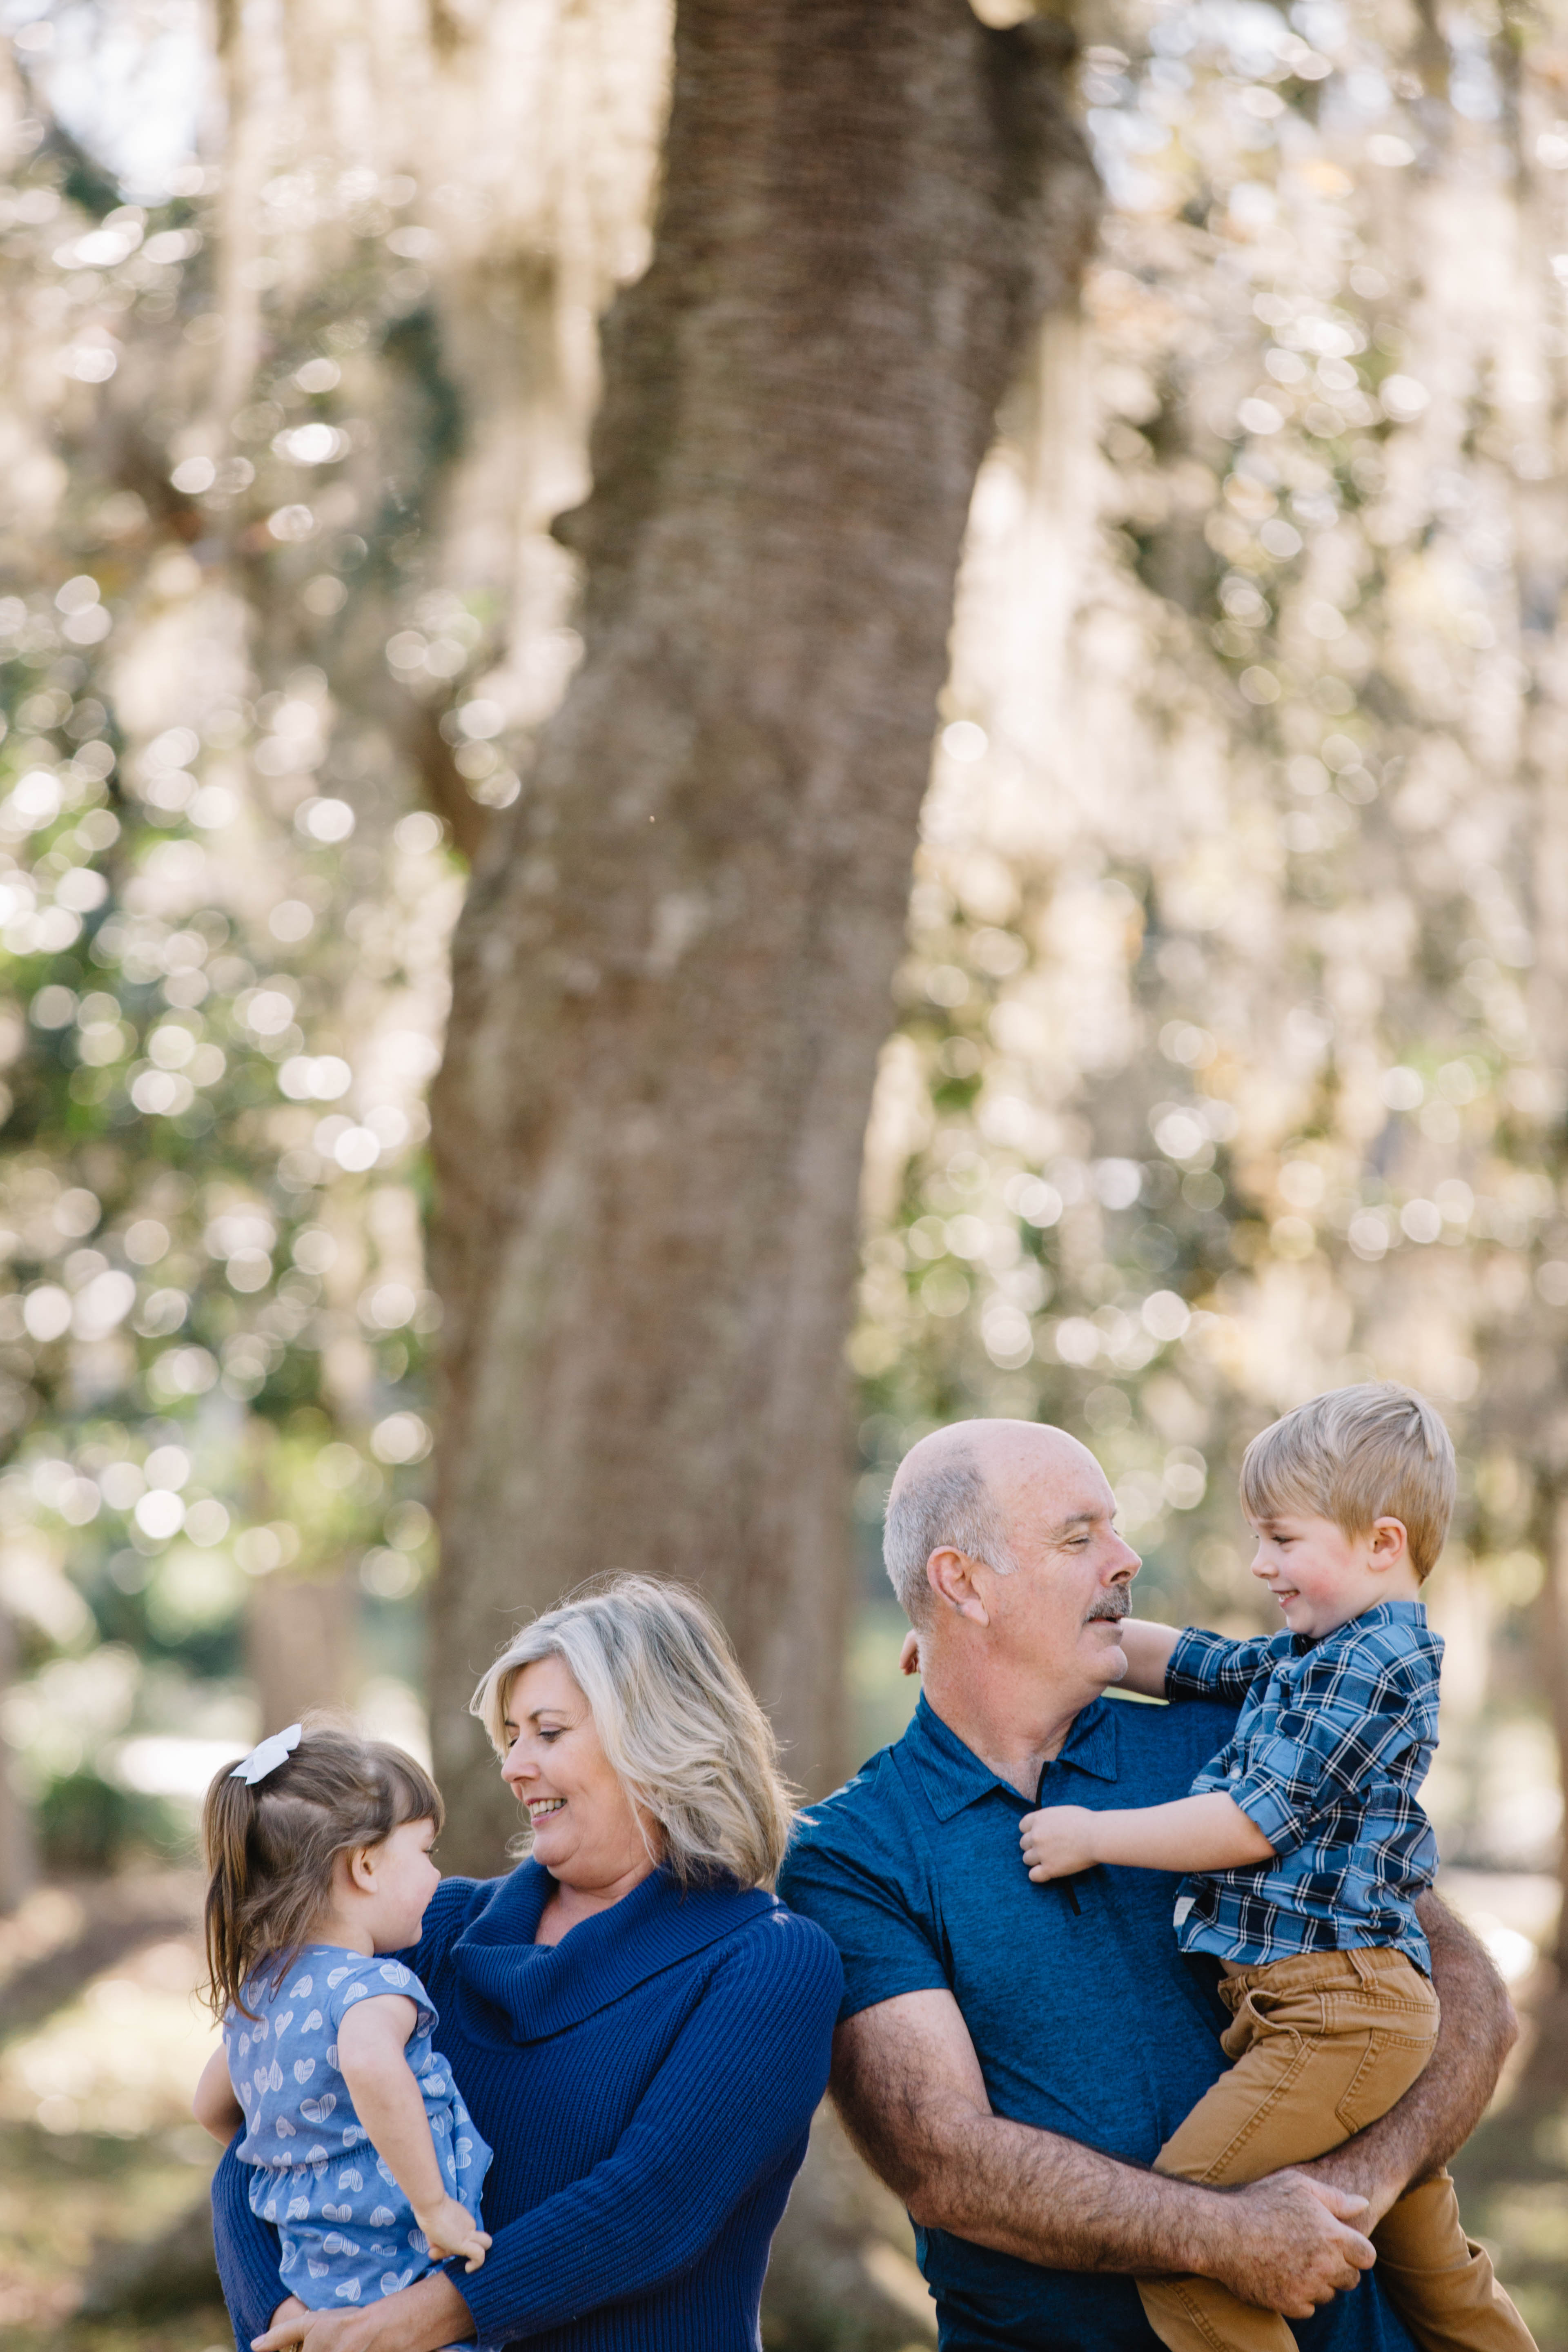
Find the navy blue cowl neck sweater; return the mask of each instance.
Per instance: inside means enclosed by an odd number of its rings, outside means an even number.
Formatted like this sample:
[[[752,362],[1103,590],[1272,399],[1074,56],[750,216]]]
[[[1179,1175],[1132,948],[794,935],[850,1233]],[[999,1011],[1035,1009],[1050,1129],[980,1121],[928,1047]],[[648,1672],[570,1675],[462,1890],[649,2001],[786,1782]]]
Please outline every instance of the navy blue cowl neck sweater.
[[[521,2341],[542,2352],[753,2352],[766,2257],[826,2084],[843,1971],[830,1938],[763,1891],[721,1886],[683,1894],[662,1870],[550,1948],[531,1941],[552,1881],[531,1860],[500,1881],[446,1880],[430,1904],[419,1945],[401,1956],[425,1981],[441,2014],[437,2041],[495,2158],[484,2189],[484,2222],[495,2241],[479,2272],[447,2266],[486,2345]],[[247,2174],[229,2151],[214,2179],[213,2202],[219,2269],[242,2352],[282,2299],[277,2232],[249,2211]]]

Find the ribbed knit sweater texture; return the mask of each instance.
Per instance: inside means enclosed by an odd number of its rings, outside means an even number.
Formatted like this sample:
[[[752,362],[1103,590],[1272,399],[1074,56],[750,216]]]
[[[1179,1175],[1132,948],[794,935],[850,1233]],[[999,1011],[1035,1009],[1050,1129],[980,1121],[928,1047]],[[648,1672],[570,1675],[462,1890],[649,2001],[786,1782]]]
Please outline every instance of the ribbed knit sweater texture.
[[[441,2013],[436,2039],[495,2158],[484,2189],[484,2221],[495,2241],[479,2272],[447,2265],[483,2344],[526,2343],[531,2352],[755,2352],[762,2284],[771,2240],[805,2153],[811,2117],[825,2088],[843,1971],[830,1938],[763,1891],[721,1886],[683,1893],[662,1870],[551,1948],[531,1941],[552,1881],[531,1860],[500,1881],[447,1880],[435,1895],[418,1947],[400,1956],[423,1979]],[[283,2298],[277,2232],[250,2212],[246,2175],[229,2149],[213,2180],[218,2266],[242,2352]]]

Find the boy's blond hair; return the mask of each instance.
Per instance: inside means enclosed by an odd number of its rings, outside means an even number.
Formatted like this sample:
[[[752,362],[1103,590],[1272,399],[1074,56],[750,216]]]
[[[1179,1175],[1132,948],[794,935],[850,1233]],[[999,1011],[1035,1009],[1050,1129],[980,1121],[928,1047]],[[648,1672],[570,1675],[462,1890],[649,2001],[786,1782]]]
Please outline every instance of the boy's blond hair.
[[[1254,1438],[1244,1455],[1240,1477],[1242,1507],[1254,1522],[1297,1511],[1328,1518],[1349,1538],[1363,1534],[1382,1517],[1394,1517],[1405,1526],[1412,1564],[1422,1581],[1429,1575],[1443,1548],[1455,1503],[1457,1477],[1454,1451],[1447,1428],[1435,1408],[1417,1392],[1394,1383],[1367,1382],[1328,1392],[1289,1412]]]

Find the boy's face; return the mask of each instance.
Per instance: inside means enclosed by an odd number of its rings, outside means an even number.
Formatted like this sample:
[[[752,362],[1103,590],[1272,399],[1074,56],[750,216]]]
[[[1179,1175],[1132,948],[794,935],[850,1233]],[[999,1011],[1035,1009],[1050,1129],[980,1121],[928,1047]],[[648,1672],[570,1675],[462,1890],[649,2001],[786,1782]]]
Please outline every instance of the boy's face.
[[[1258,1544],[1251,1570],[1279,1601],[1285,1624],[1292,1633],[1320,1639],[1381,1601],[1416,1597],[1420,1586],[1410,1562],[1405,1528],[1396,1518],[1380,1518],[1369,1531],[1350,1538],[1333,1522],[1312,1514],[1288,1512],[1262,1520],[1250,1520]]]

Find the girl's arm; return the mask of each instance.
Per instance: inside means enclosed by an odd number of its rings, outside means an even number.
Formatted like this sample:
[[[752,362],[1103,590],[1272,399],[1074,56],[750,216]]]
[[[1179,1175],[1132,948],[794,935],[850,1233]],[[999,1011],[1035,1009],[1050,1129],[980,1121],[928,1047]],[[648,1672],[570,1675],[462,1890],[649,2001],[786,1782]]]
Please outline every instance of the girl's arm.
[[[198,2084],[192,2104],[195,2119],[210,2136],[226,2147],[237,2130],[243,2128],[246,2119],[231,2084],[226,2050],[222,2046],[211,2055]]]
[[[413,2000],[401,1994],[373,1995],[345,2011],[338,2032],[338,2063],[363,2126],[412,2206],[416,2219],[437,2258],[463,2254],[470,2273],[481,2265],[491,2241],[459,2201],[447,2193],[440,2170],[423,2096],[404,2053],[419,2014]]]
[[[1230,1797],[1216,1791],[1138,1811],[1095,1812],[1074,1806],[1054,1807],[1025,1816],[1020,1829],[1023,1855],[1030,1878],[1037,1883],[1073,1874],[1100,1863],[1184,1873],[1238,1868],[1271,1858],[1276,1849]]]
[[[1152,1622],[1129,1618],[1121,1622],[1117,1634],[1127,1660],[1127,1672],[1118,1686],[1147,1697],[1163,1698],[1166,1696],[1166,1669],[1180,1637],[1179,1629]]]

